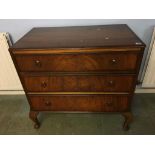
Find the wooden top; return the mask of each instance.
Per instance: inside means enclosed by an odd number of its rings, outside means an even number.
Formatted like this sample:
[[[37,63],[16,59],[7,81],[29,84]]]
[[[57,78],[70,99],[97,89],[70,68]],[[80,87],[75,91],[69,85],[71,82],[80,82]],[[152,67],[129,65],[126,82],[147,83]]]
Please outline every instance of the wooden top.
[[[34,28],[24,36],[11,47],[10,50],[19,50],[23,49],[27,50],[34,49],[55,49],[76,48],[96,48],[123,47],[121,46],[126,47],[130,46],[137,47],[145,47],[145,45],[126,24],[120,24],[118,25],[111,25],[89,26],[85,26],[63,27],[46,27]]]

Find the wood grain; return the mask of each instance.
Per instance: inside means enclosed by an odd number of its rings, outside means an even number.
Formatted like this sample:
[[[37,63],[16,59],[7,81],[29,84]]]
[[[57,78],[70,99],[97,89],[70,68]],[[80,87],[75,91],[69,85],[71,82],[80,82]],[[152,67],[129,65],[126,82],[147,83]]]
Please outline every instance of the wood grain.
[[[70,95],[62,95],[42,96],[38,96],[34,95],[36,96],[30,96],[31,104],[31,109],[35,110],[44,111],[80,111],[99,112],[120,112],[127,111],[129,106],[128,97],[129,96],[107,95]]]
[[[39,49],[68,48],[82,48],[107,47],[134,47],[132,46],[145,47],[144,43],[140,40],[128,26],[124,24],[120,24],[116,25],[106,25],[88,26],[58,27],[50,27],[34,28],[29,32],[27,34],[11,47],[12,50],[27,49]]]
[[[131,105],[132,99],[136,85],[139,70],[145,45],[127,25],[107,25],[103,26],[66,27],[58,28],[35,28],[14,44],[9,50],[12,57],[20,78],[28,100],[30,105],[30,117],[35,123],[35,128],[39,128],[40,124],[37,116],[40,111],[59,111],[102,112],[117,112],[122,113],[126,120],[125,119],[124,129],[128,128],[131,119]]]
[[[139,55],[136,53],[120,53],[114,54],[116,53],[112,53],[102,54],[104,53],[96,54],[78,54],[74,53],[76,54],[72,54],[50,55],[16,55],[15,58],[19,67],[20,71],[41,71],[60,72],[64,72],[62,71],[69,72],[74,72],[99,71],[127,71],[125,70],[131,71],[135,71],[137,59]]]
[[[27,90],[27,92],[77,92],[81,91],[86,92],[94,92],[92,91],[99,92],[130,92],[132,86],[134,81],[135,77],[131,75],[105,75],[65,75],[41,76],[27,75],[26,77],[25,73],[23,77],[24,81],[24,84]]]

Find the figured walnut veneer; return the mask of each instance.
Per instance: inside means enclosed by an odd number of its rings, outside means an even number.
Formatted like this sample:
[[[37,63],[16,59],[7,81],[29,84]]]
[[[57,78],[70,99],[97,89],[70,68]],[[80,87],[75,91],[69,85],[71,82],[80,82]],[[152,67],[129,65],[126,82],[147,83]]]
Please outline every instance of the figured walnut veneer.
[[[121,25],[89,26],[73,27],[64,27],[34,28],[12,46],[9,50],[21,81],[30,105],[30,111],[29,116],[35,123],[35,128],[40,128],[40,123],[37,117],[40,111],[54,111],[77,112],[93,112],[120,113],[125,117],[125,121],[122,127],[126,130],[129,129],[129,125],[132,121],[131,104],[134,91],[137,82],[137,78],[142,58],[145,45],[128,26],[123,24]]]

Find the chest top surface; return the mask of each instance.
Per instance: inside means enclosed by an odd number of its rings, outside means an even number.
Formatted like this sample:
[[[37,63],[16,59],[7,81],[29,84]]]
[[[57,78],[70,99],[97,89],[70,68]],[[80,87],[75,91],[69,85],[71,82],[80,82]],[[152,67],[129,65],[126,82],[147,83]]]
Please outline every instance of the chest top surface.
[[[84,26],[62,27],[42,27],[34,28],[30,31],[13,45],[10,49],[11,50],[18,50],[25,49],[23,50],[38,49],[55,49],[76,48],[90,48],[121,47],[133,47],[138,46],[142,47],[145,46],[145,45],[128,26],[124,24],[121,24],[117,25],[112,25],[88,26]]]

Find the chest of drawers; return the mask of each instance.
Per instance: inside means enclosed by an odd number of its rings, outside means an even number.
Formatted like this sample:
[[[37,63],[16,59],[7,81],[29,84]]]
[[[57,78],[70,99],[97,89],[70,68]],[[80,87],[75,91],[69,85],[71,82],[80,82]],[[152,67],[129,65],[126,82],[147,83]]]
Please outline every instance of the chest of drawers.
[[[119,113],[126,117],[122,128],[126,130],[129,128],[129,124],[132,120],[131,105],[132,98],[136,84],[145,45],[132,31],[127,25],[107,25],[103,26],[93,26],[71,27],[36,28],[34,28],[12,46],[9,50],[13,60],[28,100],[30,107],[29,117],[35,122],[35,128],[40,128],[40,123],[37,117],[40,112],[44,111],[87,112],[94,112]]]

